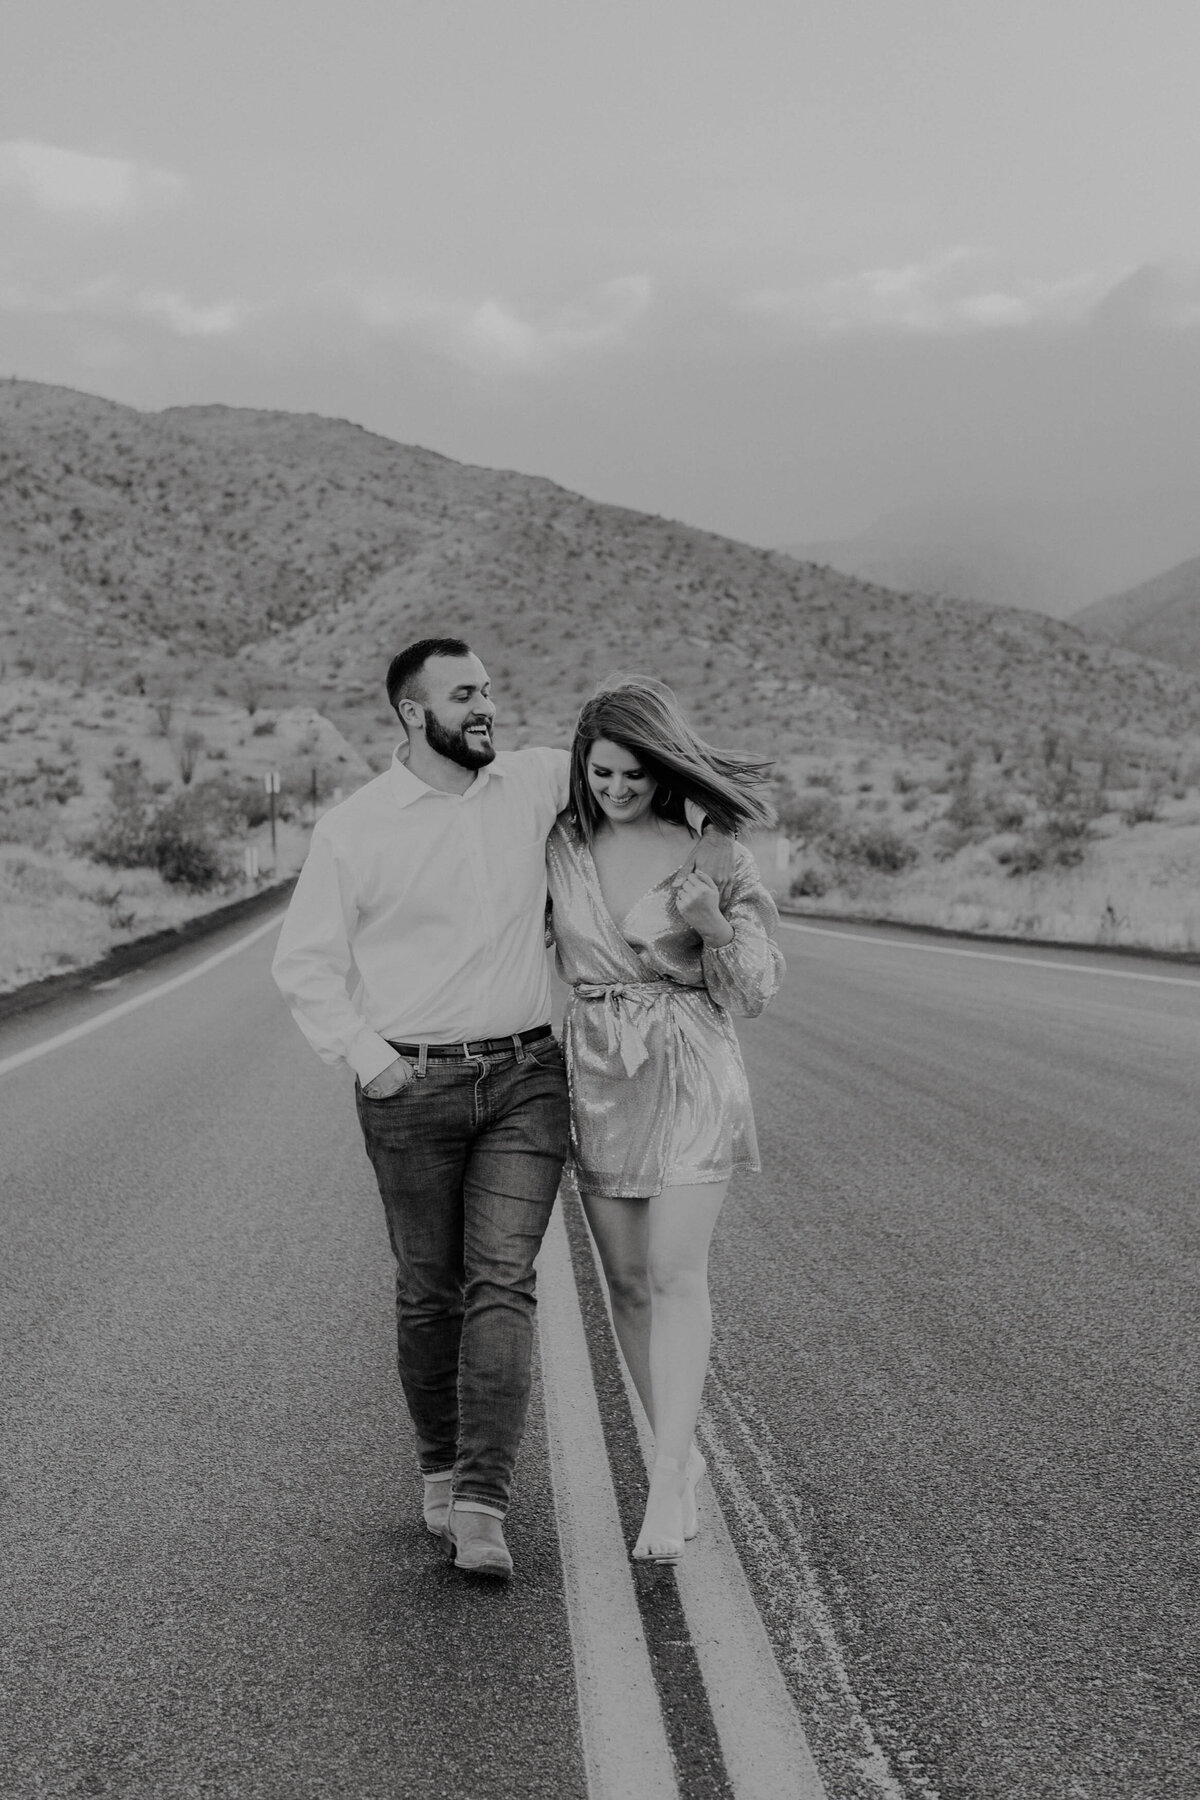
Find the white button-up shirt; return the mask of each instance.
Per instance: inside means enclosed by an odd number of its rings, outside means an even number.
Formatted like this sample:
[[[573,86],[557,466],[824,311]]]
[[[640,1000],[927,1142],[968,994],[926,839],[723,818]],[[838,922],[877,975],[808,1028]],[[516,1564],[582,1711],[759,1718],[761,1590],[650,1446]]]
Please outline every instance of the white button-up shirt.
[[[563,749],[531,748],[498,754],[461,795],[433,789],[414,776],[396,753],[390,768],[319,819],[282,928],[272,972],[302,1031],[325,1061],[346,1060],[364,1086],[396,1058],[390,1042],[450,1043],[511,1035],[550,1021],[551,991],[544,937],[546,837],[568,799],[569,753]]]

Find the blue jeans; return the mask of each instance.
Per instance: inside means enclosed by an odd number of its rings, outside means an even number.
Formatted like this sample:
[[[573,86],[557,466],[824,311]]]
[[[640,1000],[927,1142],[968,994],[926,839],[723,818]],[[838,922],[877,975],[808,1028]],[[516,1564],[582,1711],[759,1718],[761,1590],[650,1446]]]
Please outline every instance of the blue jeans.
[[[428,1474],[454,1469],[453,1495],[506,1513],[527,1410],[535,1313],[534,1261],[550,1217],[568,1147],[568,1099],[561,1048],[550,1037],[533,1045],[475,1058],[429,1058],[425,1072],[387,1100],[356,1099],[366,1148],[376,1173],[396,1262],[396,1306],[399,1374],[415,1431],[421,1470]]]

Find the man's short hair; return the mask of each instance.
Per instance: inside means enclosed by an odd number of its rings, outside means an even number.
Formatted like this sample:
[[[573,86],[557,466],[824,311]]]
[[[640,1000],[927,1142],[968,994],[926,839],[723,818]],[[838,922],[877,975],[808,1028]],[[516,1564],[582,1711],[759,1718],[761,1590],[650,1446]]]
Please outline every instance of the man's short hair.
[[[405,648],[392,659],[388,669],[386,683],[389,704],[396,709],[401,698],[410,698],[426,705],[426,696],[422,678],[426,662],[433,657],[464,657],[472,654],[470,646],[460,638],[438,637],[422,639]]]

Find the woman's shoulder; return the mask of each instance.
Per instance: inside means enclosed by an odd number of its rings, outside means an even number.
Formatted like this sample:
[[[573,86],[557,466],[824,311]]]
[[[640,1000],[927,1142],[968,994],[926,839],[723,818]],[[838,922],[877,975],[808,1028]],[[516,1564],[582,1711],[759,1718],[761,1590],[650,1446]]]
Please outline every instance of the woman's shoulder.
[[[547,854],[550,859],[567,858],[574,862],[578,860],[584,845],[582,835],[570,810],[566,809],[558,814],[547,838]]]

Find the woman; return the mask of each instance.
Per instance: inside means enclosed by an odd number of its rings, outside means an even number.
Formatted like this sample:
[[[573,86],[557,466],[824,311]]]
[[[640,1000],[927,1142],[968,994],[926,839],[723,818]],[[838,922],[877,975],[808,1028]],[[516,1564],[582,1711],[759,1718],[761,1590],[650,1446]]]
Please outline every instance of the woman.
[[[676,1562],[697,1527],[695,1488],[705,1468],[693,1439],[712,1335],[706,1271],[709,1243],[734,1168],[760,1168],[745,1072],[729,1013],[756,1015],[776,991],[784,962],[771,936],[778,914],[748,852],[736,845],[733,879],[724,899],[708,876],[684,869],[694,842],[685,810],[688,800],[723,830],[772,820],[770,808],[757,792],[769,765],[714,752],[688,726],[669,687],[636,677],[598,692],[580,713],[572,752],[571,801],[548,839],[548,872],[559,973],[572,989],[563,1030],[572,1107],[572,1157],[585,1211],[606,1273],[618,1342],[655,1434],[655,1458],[645,1516],[633,1554],[638,1561]]]

